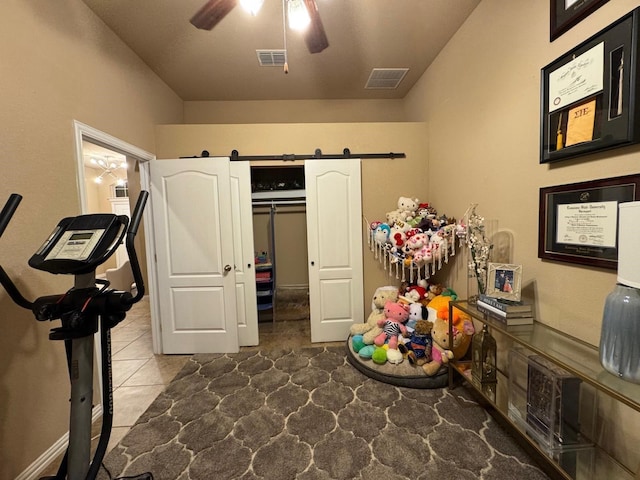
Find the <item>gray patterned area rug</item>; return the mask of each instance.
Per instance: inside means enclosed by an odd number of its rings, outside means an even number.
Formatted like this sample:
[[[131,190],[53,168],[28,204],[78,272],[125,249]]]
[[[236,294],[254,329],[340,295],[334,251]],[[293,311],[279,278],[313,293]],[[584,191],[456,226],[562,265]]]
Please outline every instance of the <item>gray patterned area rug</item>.
[[[539,480],[548,478],[504,430],[459,387],[455,392],[462,400],[454,398],[447,389],[410,389],[379,382],[362,374],[347,362],[344,347],[319,347],[265,352],[257,350],[231,354],[199,354],[194,356],[103,462],[114,477],[151,472],[156,480],[289,479],[316,480],[340,479],[431,480],[501,479]],[[102,468],[99,479],[108,479]]]

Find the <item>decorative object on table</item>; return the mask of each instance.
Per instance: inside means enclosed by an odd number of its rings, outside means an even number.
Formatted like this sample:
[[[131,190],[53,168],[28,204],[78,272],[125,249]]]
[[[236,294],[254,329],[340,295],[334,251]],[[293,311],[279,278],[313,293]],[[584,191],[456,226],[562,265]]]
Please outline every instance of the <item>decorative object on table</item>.
[[[521,297],[521,289],[522,265],[488,263],[488,274],[486,292],[486,296],[501,299],[510,300],[515,302],[519,302]]]
[[[526,421],[537,440],[549,449],[557,445],[570,445],[578,443],[580,428],[579,420],[580,402],[580,388],[581,380],[556,365],[537,355],[532,355],[528,359],[527,411]]]
[[[483,217],[476,212],[477,204],[472,204],[465,214],[464,221],[466,228],[466,243],[469,249],[470,255],[470,259],[468,264],[469,276],[476,279],[478,294],[485,294],[487,286],[487,270],[492,249],[493,246],[487,236]],[[468,299],[469,303],[475,303],[477,296],[469,294]]]
[[[640,200],[640,175],[625,176],[540,188],[538,257],[547,260],[555,260],[605,268],[616,269],[618,261],[618,248],[616,239],[618,220],[618,204]]]
[[[540,163],[546,163],[640,142],[640,131],[635,124],[640,115],[640,102],[636,94],[638,79],[637,65],[640,58],[640,39],[638,34],[640,22],[640,7],[631,12],[583,42],[542,69]],[[586,1],[578,2],[574,0],[572,8],[585,11],[592,5],[604,2]]]
[[[609,0],[551,0],[550,5],[550,40],[551,42],[570,29],[607,2]]]
[[[623,379],[636,383],[640,383],[640,255],[638,255],[638,240],[640,236],[640,201],[619,204],[619,229],[618,238],[619,246],[617,283],[613,290],[606,298],[604,309],[599,352],[601,364],[609,372]]]
[[[497,382],[496,355],[497,355],[496,342],[488,330],[488,325],[484,323],[482,331],[473,335],[472,342],[472,361],[471,366],[472,380],[480,385]]]
[[[531,304],[522,301],[516,302],[502,299],[498,299],[484,295],[480,295],[476,307],[479,311],[483,313],[488,317],[499,321],[507,326],[524,325],[528,325],[533,324],[534,320],[533,312],[533,308]]]
[[[492,307],[499,310],[506,315],[513,314],[531,314],[533,311],[533,305],[530,303],[522,300],[516,301],[492,297],[486,294],[479,295],[479,304],[481,303],[483,307]]]

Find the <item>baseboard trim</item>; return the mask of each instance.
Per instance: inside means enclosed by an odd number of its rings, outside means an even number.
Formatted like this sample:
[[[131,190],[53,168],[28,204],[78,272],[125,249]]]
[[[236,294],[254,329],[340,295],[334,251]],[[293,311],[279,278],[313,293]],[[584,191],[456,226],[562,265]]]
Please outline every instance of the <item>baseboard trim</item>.
[[[67,432],[59,439],[32,463],[31,465],[15,478],[15,480],[38,480],[39,476],[56,458],[64,453],[67,447],[69,440],[69,432]],[[102,403],[92,408],[92,423],[99,419],[103,414]]]

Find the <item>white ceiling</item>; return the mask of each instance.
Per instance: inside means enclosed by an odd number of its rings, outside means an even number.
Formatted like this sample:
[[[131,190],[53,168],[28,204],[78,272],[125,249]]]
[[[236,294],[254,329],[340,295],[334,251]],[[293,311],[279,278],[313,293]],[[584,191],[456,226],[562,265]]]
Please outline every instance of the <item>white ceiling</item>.
[[[330,46],[320,53],[310,55],[302,38],[295,32],[287,31],[289,74],[285,75],[281,67],[259,67],[256,49],[282,49],[284,45],[282,18],[282,0],[266,0],[257,17],[252,17],[238,5],[211,31],[197,29],[188,21],[207,0],[83,0],[138,56],[185,101],[217,100],[222,101],[308,99],[402,99],[481,0],[316,0]],[[372,90],[363,88],[373,68],[409,68],[408,72],[397,89]]]
[[[84,140],[82,143],[83,163],[85,167],[96,171],[98,176],[102,171],[102,169],[91,162],[91,158],[95,158],[96,160],[101,159],[108,163],[112,161],[119,163],[126,161],[126,156],[120,153]]]

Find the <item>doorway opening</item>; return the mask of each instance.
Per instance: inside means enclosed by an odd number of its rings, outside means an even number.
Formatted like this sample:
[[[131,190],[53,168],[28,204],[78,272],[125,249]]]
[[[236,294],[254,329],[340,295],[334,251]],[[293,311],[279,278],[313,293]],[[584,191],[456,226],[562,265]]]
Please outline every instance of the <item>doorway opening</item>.
[[[304,164],[280,166],[251,166],[251,189],[252,193],[254,246],[256,255],[256,281],[259,322],[275,322],[310,321],[307,232],[306,217],[306,200]]]
[[[130,215],[132,207],[129,201],[135,202],[141,191],[140,166],[156,157],[152,154],[108,134],[80,122],[74,120],[75,146],[79,199],[82,214],[97,213],[113,213]],[[139,258],[140,265],[146,284],[148,284],[147,255],[145,244],[144,225],[141,224],[135,243]],[[127,261],[125,245],[119,248],[117,253],[96,271],[96,275],[105,275],[106,270],[116,268]],[[157,331],[158,327],[151,322],[154,353],[160,350],[160,344]]]

